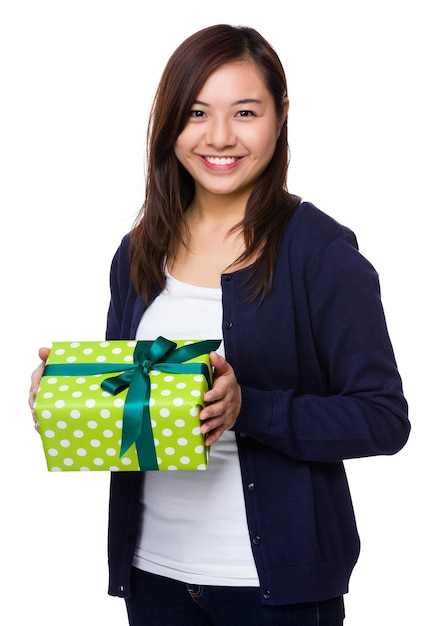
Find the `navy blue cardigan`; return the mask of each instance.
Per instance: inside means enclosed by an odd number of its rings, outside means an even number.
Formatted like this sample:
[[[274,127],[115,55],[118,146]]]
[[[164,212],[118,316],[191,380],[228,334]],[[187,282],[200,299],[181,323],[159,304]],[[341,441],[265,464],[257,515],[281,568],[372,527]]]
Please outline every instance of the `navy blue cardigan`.
[[[260,580],[259,601],[272,605],[321,600],[347,593],[350,576],[359,554],[359,540],[343,460],[352,458],[395,453],[406,443],[410,430],[407,409],[381,303],[378,276],[368,261],[359,253],[354,233],[305,201],[296,210],[287,227],[278,256],[271,295],[260,305],[246,301],[246,270],[222,275],[223,313],[223,334],[226,357],[233,367],[242,390],[242,407],[235,426],[251,545]],[[141,472],[113,473],[111,479],[109,538],[110,595],[130,596],[129,576],[138,528]],[[111,300],[108,317],[107,336],[111,340],[133,338],[145,307],[129,283],[128,234],[116,253],[111,266]]]

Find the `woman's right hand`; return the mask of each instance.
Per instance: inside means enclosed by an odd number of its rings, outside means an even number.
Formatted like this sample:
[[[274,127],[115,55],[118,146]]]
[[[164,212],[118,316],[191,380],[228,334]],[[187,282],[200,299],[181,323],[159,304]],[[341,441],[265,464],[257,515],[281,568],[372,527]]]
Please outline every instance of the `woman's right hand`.
[[[34,426],[37,431],[39,431],[39,425],[35,413],[34,408],[35,400],[40,383],[43,372],[50,349],[46,347],[39,348],[39,357],[41,360],[41,362],[32,373],[31,378],[31,385],[29,393],[28,404],[29,404],[34,422]]]

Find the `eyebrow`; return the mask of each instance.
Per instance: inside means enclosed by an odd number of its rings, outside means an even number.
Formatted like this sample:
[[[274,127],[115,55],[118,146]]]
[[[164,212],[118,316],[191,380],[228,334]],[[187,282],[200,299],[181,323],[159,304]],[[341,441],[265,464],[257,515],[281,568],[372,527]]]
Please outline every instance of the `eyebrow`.
[[[245,98],[233,102],[229,105],[232,106],[236,106],[244,104],[262,104],[262,101],[258,99],[254,98]],[[195,100],[193,104],[203,106],[210,107],[211,105],[205,102],[199,100]]]

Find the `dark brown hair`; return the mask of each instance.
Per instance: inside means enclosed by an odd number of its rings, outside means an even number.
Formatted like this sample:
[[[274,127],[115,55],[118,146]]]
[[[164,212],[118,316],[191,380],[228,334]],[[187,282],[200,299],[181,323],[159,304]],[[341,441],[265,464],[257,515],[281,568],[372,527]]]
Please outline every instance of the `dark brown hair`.
[[[194,195],[194,181],[175,156],[174,147],[176,140],[186,125],[194,101],[209,75],[222,65],[236,61],[251,61],[260,72],[274,100],[277,118],[282,117],[287,96],[287,87],[285,74],[277,54],[267,41],[254,29],[223,24],[208,27],[187,38],[177,49],[168,61],[159,84],[150,114],[147,137],[147,161],[146,196],[131,234],[131,279],[138,294],[148,303],[154,294],[165,287],[164,263],[166,257],[174,255],[182,236],[183,216]],[[241,225],[245,241],[245,251],[237,262],[257,258],[252,267],[254,276],[252,296],[265,296],[271,287],[274,267],[283,230],[300,199],[288,194],[286,182],[289,156],[286,119],[284,121],[273,157],[251,193]]]

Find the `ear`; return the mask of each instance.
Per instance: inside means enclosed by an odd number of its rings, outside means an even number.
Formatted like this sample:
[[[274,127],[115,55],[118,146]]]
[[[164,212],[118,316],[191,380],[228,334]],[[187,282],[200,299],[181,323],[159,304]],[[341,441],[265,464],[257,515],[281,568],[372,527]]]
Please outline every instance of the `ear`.
[[[288,97],[286,97],[288,96],[284,97],[283,108],[283,117],[282,115],[283,121],[287,118],[287,117],[289,110],[290,103]]]
[[[281,130],[287,118],[289,110],[289,101],[288,97],[285,97],[283,103],[283,111],[278,121],[277,130],[277,138],[278,138],[281,132]]]

